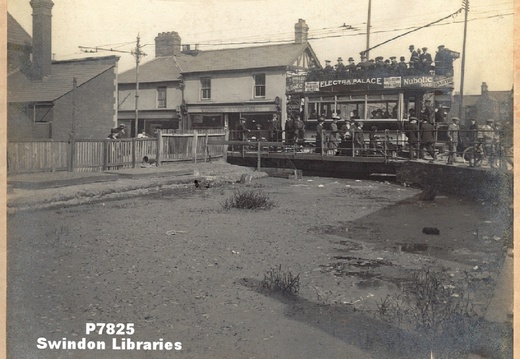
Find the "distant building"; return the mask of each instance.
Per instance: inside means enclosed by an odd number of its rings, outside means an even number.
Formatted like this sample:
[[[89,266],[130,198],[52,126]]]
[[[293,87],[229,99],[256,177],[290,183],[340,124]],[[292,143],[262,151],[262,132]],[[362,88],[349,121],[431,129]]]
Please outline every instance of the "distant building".
[[[171,129],[235,129],[240,117],[247,118],[249,126],[260,124],[263,129],[267,128],[269,120],[276,114],[285,123],[288,101],[286,93],[300,83],[302,87],[306,72],[312,67],[321,68],[319,61],[307,40],[308,28],[304,20],[300,19],[295,25],[295,43],[203,51],[181,43],[181,38],[176,32],[160,33],[156,38],[156,51],[155,58],[139,67],[139,95],[138,106],[139,130],[151,131],[156,128]],[[119,121],[133,127],[135,115],[136,70],[132,69],[121,74],[119,78]]]
[[[501,122],[512,122],[513,118],[513,89],[509,91],[489,91],[487,84],[484,81],[481,86],[481,94],[477,95],[464,95],[463,99],[464,115],[466,122],[470,119],[475,119],[479,125],[484,125],[487,119],[492,119]],[[450,112],[450,117],[458,116],[460,105],[460,94],[454,95],[453,105]]]
[[[69,140],[73,131],[76,138],[98,139],[106,137],[117,123],[117,66],[119,57],[112,56],[61,61],[52,61],[52,8],[54,4],[51,0],[30,0],[33,10],[33,35],[32,39],[12,16],[8,16],[8,60],[9,71],[7,81],[8,120],[7,125],[8,137],[9,141],[42,139]]]

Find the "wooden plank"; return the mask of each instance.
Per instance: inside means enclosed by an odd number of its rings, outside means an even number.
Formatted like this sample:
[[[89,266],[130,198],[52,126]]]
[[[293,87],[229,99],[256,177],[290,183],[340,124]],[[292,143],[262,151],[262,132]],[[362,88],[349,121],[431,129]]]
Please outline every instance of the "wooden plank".
[[[229,141],[225,141],[221,139],[209,138],[208,145],[227,145],[248,146],[253,146],[258,145],[259,142],[262,146],[279,147],[283,147],[285,143],[281,142],[259,141],[237,141],[233,140]]]

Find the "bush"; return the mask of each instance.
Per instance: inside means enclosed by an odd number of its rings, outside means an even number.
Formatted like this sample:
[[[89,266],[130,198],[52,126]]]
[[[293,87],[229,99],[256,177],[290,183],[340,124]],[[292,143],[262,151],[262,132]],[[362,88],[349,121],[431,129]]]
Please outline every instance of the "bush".
[[[281,292],[282,294],[286,294],[293,295],[298,293],[300,288],[300,278],[299,274],[295,276],[289,271],[286,274],[282,269],[280,264],[279,266],[271,269],[264,275],[264,279],[261,283],[261,288],[274,292]]]
[[[269,209],[273,207],[274,203],[268,196],[261,193],[257,191],[236,191],[230,198],[226,199],[222,205],[224,209],[228,210],[232,208],[247,209]]]

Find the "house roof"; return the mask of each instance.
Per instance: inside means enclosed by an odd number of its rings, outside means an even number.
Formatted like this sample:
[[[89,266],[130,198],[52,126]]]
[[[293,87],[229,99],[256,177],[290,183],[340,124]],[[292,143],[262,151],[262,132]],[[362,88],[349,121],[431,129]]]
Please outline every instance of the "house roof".
[[[159,57],[145,63],[139,67],[139,82],[159,82],[179,80],[181,74],[204,72],[225,71],[242,70],[260,68],[287,67],[291,65],[299,55],[308,50],[311,56],[315,58],[318,64],[317,57],[308,43],[302,44],[290,44],[272,45],[253,47],[201,51],[191,54],[180,54],[175,56]],[[119,75],[119,83],[135,83],[135,68],[124,72]]]
[[[18,22],[10,13],[7,13],[7,38],[8,44],[25,45],[32,45],[32,38],[28,33]]]
[[[192,57],[192,56],[181,54],[176,56],[158,57],[139,66],[139,82],[143,83],[150,82],[155,82],[176,81],[180,79],[180,71]],[[135,68],[125,71],[118,75],[118,82],[122,84],[125,83],[135,83],[136,77]]]
[[[511,102],[512,100],[512,91],[489,91],[489,96],[495,99],[499,102]]]
[[[512,91],[488,91],[489,98],[500,103],[512,102]],[[464,95],[464,107],[471,107],[476,105],[478,101],[482,98],[481,94],[477,95]],[[459,95],[455,95],[456,99]]]
[[[285,44],[238,48],[217,50],[201,51],[194,55],[186,68],[180,73],[209,72],[218,71],[241,70],[259,68],[284,67],[291,65],[301,53],[308,49],[312,54],[315,59],[316,57],[308,43],[298,44],[292,43],[290,44]]]
[[[77,78],[77,86],[79,87],[97,76],[114,67],[119,59],[119,56],[108,56],[106,57],[90,58],[53,62],[51,66],[51,75],[45,78],[40,82],[32,82],[26,75],[19,71],[10,74],[7,79],[8,98],[8,102],[51,102],[71,91],[73,87],[73,78]]]

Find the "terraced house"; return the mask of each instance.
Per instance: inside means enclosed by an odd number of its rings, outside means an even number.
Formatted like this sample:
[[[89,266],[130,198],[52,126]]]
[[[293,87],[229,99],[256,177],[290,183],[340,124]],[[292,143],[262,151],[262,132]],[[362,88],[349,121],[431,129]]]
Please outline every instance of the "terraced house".
[[[295,39],[294,43],[204,51],[188,45],[182,45],[180,36],[175,32],[161,33],[155,39],[155,49],[156,57],[139,67],[139,130],[152,131],[157,128],[177,130],[206,129],[235,129],[241,117],[246,118],[248,125],[258,124],[263,128],[267,127],[269,121],[276,113],[284,125],[286,119],[288,106],[294,106],[285,94],[296,86],[302,86],[306,74],[310,67],[321,68],[319,61],[307,40],[308,28],[304,20],[300,19],[295,25]],[[135,103],[131,100],[135,95],[135,68],[119,75],[119,121],[131,127],[134,119]]]

